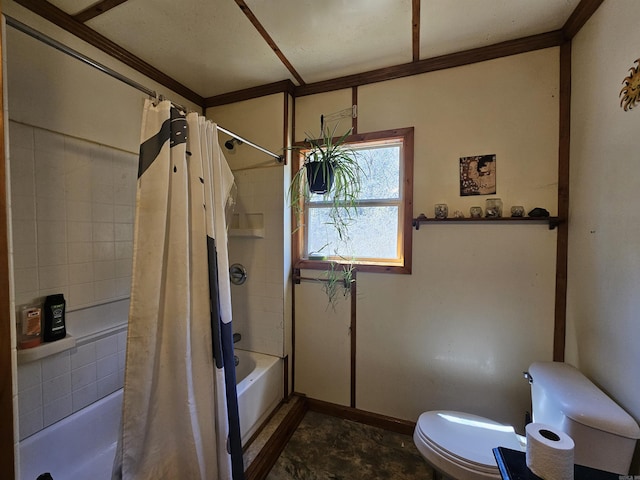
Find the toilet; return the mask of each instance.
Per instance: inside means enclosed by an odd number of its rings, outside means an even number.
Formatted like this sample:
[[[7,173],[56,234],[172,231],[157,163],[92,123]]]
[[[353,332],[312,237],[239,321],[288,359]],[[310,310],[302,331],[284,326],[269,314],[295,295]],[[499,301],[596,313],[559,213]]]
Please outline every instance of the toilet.
[[[531,386],[533,421],[546,424],[565,432],[573,439],[575,444],[574,455],[577,464],[624,475],[628,473],[636,442],[640,435],[640,428],[633,418],[607,396],[574,367],[562,362],[534,362],[526,374]],[[503,447],[522,451],[526,450],[526,438],[517,434],[513,428],[483,417],[467,413],[441,410],[422,413],[416,424],[413,437],[415,445],[427,461],[438,471],[450,478],[458,480],[501,479],[492,448]]]

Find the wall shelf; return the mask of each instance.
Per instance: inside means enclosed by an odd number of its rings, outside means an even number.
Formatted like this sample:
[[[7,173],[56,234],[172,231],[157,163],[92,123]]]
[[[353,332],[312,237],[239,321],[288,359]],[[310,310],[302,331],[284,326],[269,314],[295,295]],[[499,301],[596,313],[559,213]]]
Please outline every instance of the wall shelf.
[[[19,349],[17,352],[17,356],[18,364],[22,364],[35,361],[73,348],[76,346],[76,339],[68,334],[64,338],[51,342],[44,342],[38,346],[26,349]]]
[[[230,237],[234,237],[257,238],[264,238],[264,228],[248,228],[244,229],[236,228],[230,228],[228,233]]]
[[[448,218],[444,219],[428,218],[422,213],[418,217],[413,219],[412,225],[417,230],[419,230],[421,224],[426,223],[474,223],[478,224],[485,223],[504,223],[508,224],[517,223],[536,223],[548,225],[549,230],[553,230],[563,221],[558,217],[502,217],[496,218],[492,217],[488,218]]]

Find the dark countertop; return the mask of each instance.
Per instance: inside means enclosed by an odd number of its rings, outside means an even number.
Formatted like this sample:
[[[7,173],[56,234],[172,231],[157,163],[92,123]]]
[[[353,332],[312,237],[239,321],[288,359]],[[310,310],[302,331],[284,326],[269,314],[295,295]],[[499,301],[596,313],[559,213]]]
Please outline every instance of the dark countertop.
[[[526,464],[526,457],[525,452],[518,451],[502,447],[493,448],[494,455],[503,480],[542,480],[529,469]],[[595,469],[580,465],[574,465],[574,480],[619,480],[625,477],[613,473]]]

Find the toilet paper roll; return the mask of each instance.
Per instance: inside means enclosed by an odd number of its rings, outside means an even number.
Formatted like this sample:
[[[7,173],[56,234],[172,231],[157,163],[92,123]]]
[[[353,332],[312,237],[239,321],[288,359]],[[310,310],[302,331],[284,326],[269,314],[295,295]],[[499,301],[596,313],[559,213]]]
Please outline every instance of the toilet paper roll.
[[[526,437],[527,441],[526,454],[526,464],[533,473],[544,480],[574,480],[574,442],[570,436],[563,432],[545,424],[537,423],[531,423],[526,426]]]

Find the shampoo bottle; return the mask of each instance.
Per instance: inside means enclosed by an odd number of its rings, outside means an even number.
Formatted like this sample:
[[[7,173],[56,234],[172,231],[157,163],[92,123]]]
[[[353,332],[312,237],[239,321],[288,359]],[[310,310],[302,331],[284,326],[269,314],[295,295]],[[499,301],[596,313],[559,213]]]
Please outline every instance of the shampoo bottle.
[[[63,294],[55,294],[46,297],[44,305],[44,322],[43,341],[48,342],[58,340],[66,336],[65,317],[65,311],[66,303]]]

